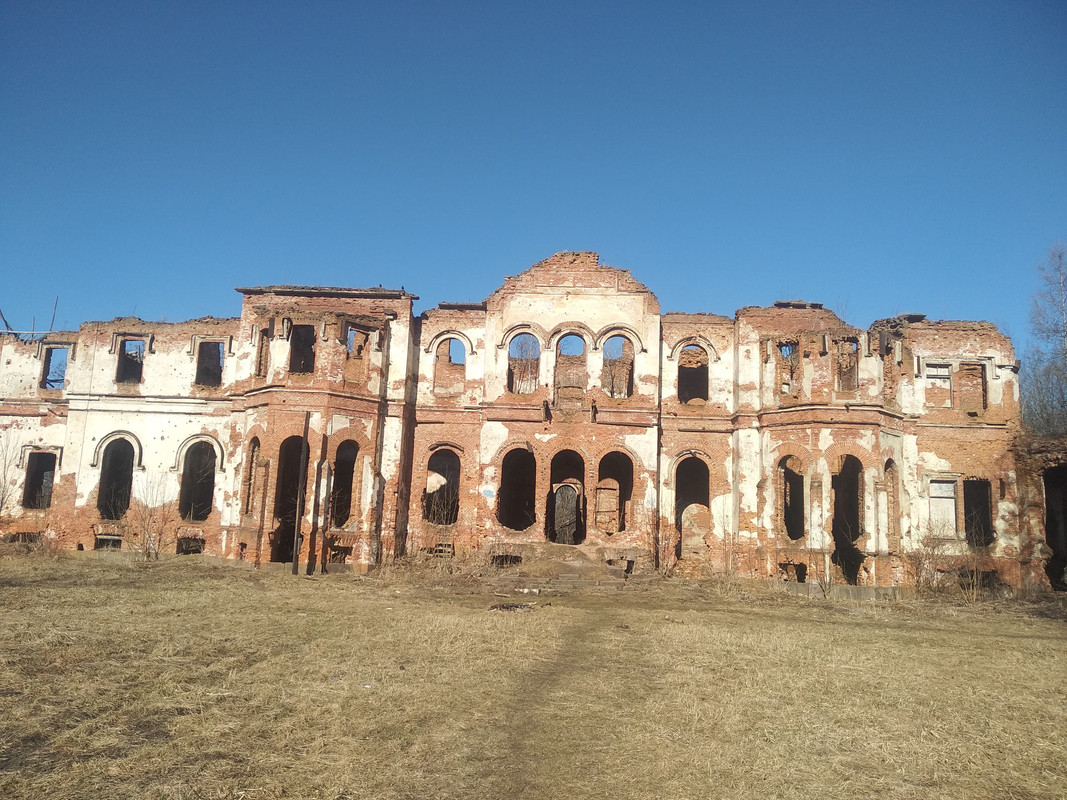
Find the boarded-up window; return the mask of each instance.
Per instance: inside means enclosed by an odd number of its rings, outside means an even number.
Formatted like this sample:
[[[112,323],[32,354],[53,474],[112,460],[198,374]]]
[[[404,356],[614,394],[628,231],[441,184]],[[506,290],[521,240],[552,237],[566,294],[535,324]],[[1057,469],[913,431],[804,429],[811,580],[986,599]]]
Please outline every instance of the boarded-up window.
[[[982,412],[987,406],[985,372],[982,363],[964,363],[959,366],[957,373],[955,386],[957,397],[956,405],[963,411],[975,414]]]
[[[956,538],[956,481],[931,481],[929,485],[930,519],[930,534],[937,538]]]
[[[926,405],[933,407],[949,407],[951,403],[951,367],[947,364],[927,364],[925,373],[926,381]]]

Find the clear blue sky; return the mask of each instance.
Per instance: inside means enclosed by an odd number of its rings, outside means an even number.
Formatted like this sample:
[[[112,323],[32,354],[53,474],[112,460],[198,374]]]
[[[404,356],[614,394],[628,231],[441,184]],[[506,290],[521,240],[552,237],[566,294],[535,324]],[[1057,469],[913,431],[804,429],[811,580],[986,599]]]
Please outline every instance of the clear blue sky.
[[[46,325],[58,294],[57,328],[124,315],[171,320],[240,313],[234,286],[277,283],[403,287],[421,296],[417,310],[444,300],[482,300],[510,275],[560,250],[598,250],[605,263],[630,269],[657,294],[664,310],[717,312],[791,297],[823,302],[856,325],[911,310],[937,318],[989,318],[1024,343],[1036,265],[1055,241],[1067,239],[1067,4],[1062,0],[1002,2],[300,2],[2,2],[0,13],[0,308],[16,328]]]

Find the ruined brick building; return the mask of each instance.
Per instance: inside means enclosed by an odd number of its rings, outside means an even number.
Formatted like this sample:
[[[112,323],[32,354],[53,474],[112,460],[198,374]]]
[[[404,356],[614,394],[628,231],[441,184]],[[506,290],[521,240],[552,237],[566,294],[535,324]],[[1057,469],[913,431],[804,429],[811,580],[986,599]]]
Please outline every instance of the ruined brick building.
[[[279,286],[242,288],[241,317],[158,324],[127,317],[42,336],[0,335],[0,447],[3,451],[0,530],[19,538],[45,537],[67,548],[142,547],[148,537],[165,549],[268,562],[290,560],[299,540],[301,563],[370,565],[406,552],[473,553],[512,562],[548,540],[629,569],[671,568],[685,575],[714,570],[802,579],[828,574],[860,584],[907,584],[932,557],[973,558],[1011,584],[1045,577],[1043,473],[1019,473],[1019,369],[1010,341],[989,323],[933,321],[911,314],[878,321],[866,330],[851,327],[818,303],[790,302],[741,309],[734,315],[662,313],[655,295],[626,271],[599,264],[596,253],[560,253],[511,278],[483,303],[445,303],[414,318],[413,296],[402,290]]]

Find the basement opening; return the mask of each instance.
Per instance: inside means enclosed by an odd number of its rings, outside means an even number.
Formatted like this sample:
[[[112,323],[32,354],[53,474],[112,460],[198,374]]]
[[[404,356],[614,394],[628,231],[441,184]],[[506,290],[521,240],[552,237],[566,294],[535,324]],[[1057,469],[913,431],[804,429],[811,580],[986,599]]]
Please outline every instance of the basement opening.
[[[680,535],[675,546],[675,556],[680,560],[682,556],[683,541],[692,536],[697,526],[694,517],[702,511],[707,513],[710,505],[710,472],[706,462],[695,456],[689,456],[679,462],[676,469],[675,484],[675,525]]]
[[[270,562],[286,562],[292,560],[295,540],[296,520],[303,511],[305,490],[300,479],[302,474],[307,476],[308,453],[302,436],[291,436],[284,440],[279,449],[278,466],[273,514],[277,525],[271,537]]]
[[[120,438],[112,441],[105,447],[101,461],[101,476],[97,502],[97,507],[103,520],[118,520],[124,517],[130,505],[135,452],[132,444],[125,439]]]
[[[458,518],[459,506],[459,494],[460,460],[458,455],[450,449],[439,449],[430,455],[427,465],[427,483],[423,501],[423,519],[432,524],[446,526],[455,524]]]
[[[835,548],[832,555],[832,562],[841,568],[847,583],[857,585],[859,572],[865,559],[865,555],[855,544],[862,534],[860,510],[860,502],[862,495],[862,464],[855,456],[847,455],[843,457],[839,472],[832,476],[832,488],[834,500],[832,527],[832,532]]]
[[[699,346],[691,344],[686,346],[680,351],[678,361],[678,398],[681,403],[699,405],[707,402],[708,396],[708,368],[709,360],[707,352]]]
[[[572,450],[564,450],[557,453],[552,459],[550,473],[550,492],[546,505],[547,538],[554,543],[576,545],[584,541],[586,533],[585,522],[585,502],[584,489],[585,467],[584,460],[580,454]]]
[[[348,523],[352,515],[354,476],[359,449],[357,443],[352,440],[345,440],[338,446],[335,458],[333,484],[331,496],[331,528],[342,528]]]
[[[290,332],[290,351],[289,372],[297,374],[308,374],[314,372],[315,358],[315,345],[316,339],[314,325],[293,325]]]
[[[501,480],[497,505],[497,518],[501,525],[513,530],[525,530],[536,522],[536,459],[532,453],[525,449],[515,449],[508,452],[503,459],[501,469]]]
[[[223,357],[223,343],[215,341],[206,341],[198,343],[197,362],[195,381],[196,385],[207,387],[217,387],[221,385],[222,381]]]
[[[52,496],[56,465],[56,454],[49,452],[31,452],[27,458],[26,476],[22,504],[23,508],[38,510],[50,508]]]
[[[1052,553],[1052,557],[1046,562],[1045,569],[1053,589],[1057,591],[1067,591],[1067,465],[1060,465],[1045,470],[1043,478],[1045,501],[1045,520],[1046,542]]]
[[[177,541],[177,555],[192,555],[203,554],[205,547],[204,539],[197,537],[179,537]]]
[[[603,370],[601,383],[606,394],[610,397],[616,399],[624,399],[630,397],[633,392],[634,360],[634,351],[633,344],[625,336],[618,335],[607,338],[603,348]]]
[[[993,526],[991,481],[983,479],[969,478],[963,481],[964,513],[964,520],[966,540],[971,547],[984,548],[992,544],[995,538]]]
[[[185,455],[179,497],[179,516],[185,521],[200,522],[207,520],[213,507],[215,482],[216,458],[215,448],[208,442],[200,441],[190,445]]]
[[[521,555],[507,554],[501,554],[491,556],[491,564],[495,567],[505,568],[520,565],[523,559]]]

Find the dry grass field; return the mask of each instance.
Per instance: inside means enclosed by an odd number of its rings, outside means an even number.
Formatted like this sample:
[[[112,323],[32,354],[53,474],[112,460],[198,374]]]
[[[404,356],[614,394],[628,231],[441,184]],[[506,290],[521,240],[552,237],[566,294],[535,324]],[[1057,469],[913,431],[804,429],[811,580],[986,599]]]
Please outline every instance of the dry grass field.
[[[179,559],[152,563],[36,556],[0,558],[4,623],[0,633],[0,798],[324,798],[500,798],[761,798],[1019,798],[1067,798],[1067,629],[1062,600],[1051,598],[966,604],[946,600],[868,603],[809,600],[761,586],[666,581],[604,591],[511,598],[536,604],[525,614],[488,610],[502,599],[484,582],[436,573],[306,578]]]

